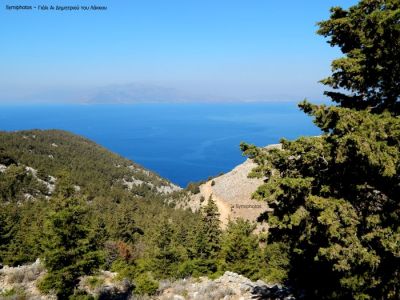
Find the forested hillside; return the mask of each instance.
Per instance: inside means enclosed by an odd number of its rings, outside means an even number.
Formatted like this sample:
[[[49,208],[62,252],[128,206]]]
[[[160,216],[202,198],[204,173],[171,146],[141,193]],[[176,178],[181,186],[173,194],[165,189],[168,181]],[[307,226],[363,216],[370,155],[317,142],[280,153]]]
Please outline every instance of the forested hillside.
[[[110,195],[110,189],[115,188],[129,187],[133,194],[140,195],[177,191],[179,189],[166,180],[148,171],[131,161],[123,158],[84,138],[64,131],[54,130],[43,131],[38,129],[29,131],[7,132],[0,132],[0,163],[3,169],[12,164],[20,166],[20,170],[13,168],[2,173],[6,176],[12,172],[21,172],[17,177],[26,183],[35,181],[30,178],[33,174],[45,181],[53,180],[63,173],[69,174],[73,184],[81,188],[84,193],[91,197],[103,195]],[[29,172],[24,172],[23,167],[34,168]],[[15,194],[11,196],[15,199],[19,196]],[[14,192],[24,193],[23,189]],[[3,187],[2,191],[8,188]]]
[[[38,286],[43,293],[56,294],[59,299],[66,299],[75,293],[82,275],[97,274],[99,270],[117,271],[121,279],[126,278],[136,294],[151,294],[157,291],[159,280],[205,275],[216,276],[230,270],[241,273],[253,279],[263,278],[265,274],[264,253],[259,244],[259,237],[253,234],[253,224],[241,220],[229,224],[226,232],[221,232],[218,209],[212,199],[205,199],[207,205],[199,212],[177,209],[175,203],[188,200],[187,191],[182,191],[162,178],[84,138],[66,132],[53,130],[49,131],[32,130],[16,132],[1,132],[0,177],[0,264],[13,266],[35,262],[39,257],[49,273],[39,281]]]

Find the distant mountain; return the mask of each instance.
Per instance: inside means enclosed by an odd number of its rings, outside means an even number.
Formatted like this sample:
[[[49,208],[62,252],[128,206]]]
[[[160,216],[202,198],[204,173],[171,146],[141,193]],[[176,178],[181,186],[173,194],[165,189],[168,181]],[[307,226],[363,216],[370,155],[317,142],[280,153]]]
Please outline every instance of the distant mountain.
[[[88,96],[86,102],[91,103],[130,103],[153,102],[183,102],[191,100],[191,96],[184,93],[173,88],[144,84],[135,84],[120,85],[114,85],[101,88],[98,89]]]
[[[0,102],[11,102],[9,101],[28,103],[77,103],[112,104],[121,103],[125,104],[130,103],[140,103],[144,102],[148,103],[161,102],[180,102],[208,100],[213,100],[214,98],[207,97],[204,95],[194,94],[178,89],[171,87],[147,83],[129,83],[127,84],[119,84],[90,87],[70,87],[50,88],[43,90],[28,92],[18,96],[4,96],[0,95]]]
[[[162,84],[134,82],[123,84],[112,84],[100,86],[89,86],[79,87],[75,86],[67,87],[56,87],[30,91],[26,90],[16,93],[4,94],[0,94],[0,102],[9,103],[70,103],[93,104],[119,104],[142,103],[175,103],[198,102],[211,103],[216,102],[220,103],[233,102],[256,102],[281,101],[286,102],[295,99],[299,99],[299,96],[288,93],[255,93],[235,91],[235,86],[215,86],[211,87],[203,86],[175,86],[167,84]]]

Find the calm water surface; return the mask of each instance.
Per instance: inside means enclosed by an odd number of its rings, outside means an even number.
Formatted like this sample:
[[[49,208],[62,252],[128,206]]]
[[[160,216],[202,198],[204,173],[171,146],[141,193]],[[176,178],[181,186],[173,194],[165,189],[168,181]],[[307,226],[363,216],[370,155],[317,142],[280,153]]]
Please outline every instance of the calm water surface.
[[[196,181],[230,170],[245,159],[241,154],[239,147],[241,140],[261,146],[278,142],[281,137],[291,139],[304,135],[318,135],[319,131],[310,118],[300,111],[295,103],[247,103],[245,104],[159,104],[101,105],[0,105],[0,130],[43,129],[63,129],[86,137],[117,153],[134,161],[182,186],[186,186],[189,181]]]

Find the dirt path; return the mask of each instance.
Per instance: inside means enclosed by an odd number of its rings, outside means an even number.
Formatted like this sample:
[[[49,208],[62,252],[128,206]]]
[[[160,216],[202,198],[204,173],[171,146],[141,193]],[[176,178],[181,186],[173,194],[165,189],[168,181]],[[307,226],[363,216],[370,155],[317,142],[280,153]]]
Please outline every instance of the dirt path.
[[[218,208],[220,215],[221,226],[223,229],[227,226],[231,210],[230,206],[227,204],[221,199],[214,194],[212,189],[211,182],[212,181],[208,181],[208,182],[201,186],[201,193],[204,197],[206,201],[205,202],[209,199],[210,195],[212,195],[212,198],[215,202]]]

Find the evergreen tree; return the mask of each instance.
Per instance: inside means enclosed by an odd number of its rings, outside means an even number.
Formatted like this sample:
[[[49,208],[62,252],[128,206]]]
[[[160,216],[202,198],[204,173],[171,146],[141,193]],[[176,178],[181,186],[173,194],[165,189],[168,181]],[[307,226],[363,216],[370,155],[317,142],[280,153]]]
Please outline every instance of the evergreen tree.
[[[84,199],[75,195],[65,198],[60,195],[52,200],[53,204],[53,209],[46,220],[44,229],[43,252],[42,256],[44,264],[48,271],[46,277],[40,282],[39,286],[41,290],[46,292],[55,291],[59,299],[66,299],[74,293],[74,289],[78,282],[78,278],[83,275],[90,274],[97,269],[101,261],[101,254],[97,249],[97,243],[93,239],[94,233],[90,226],[90,221],[88,218],[88,208]],[[60,190],[65,191],[65,189]]]
[[[184,263],[180,267],[180,274],[183,276],[190,276],[188,275],[198,276],[215,273],[218,269],[218,257],[220,252],[221,244],[220,246],[222,230],[221,232],[220,225],[219,214],[217,206],[211,195],[208,200],[207,204],[202,209],[200,222],[194,225],[193,232],[189,232],[191,235],[187,249],[187,255],[190,260]]]
[[[387,109],[396,114],[400,114],[400,28],[399,24],[400,14],[400,0],[363,0],[346,10],[340,7],[332,7],[330,19],[319,23],[318,34],[328,37],[330,46],[338,46],[346,56],[332,61],[332,75],[321,82],[339,91],[326,91],[327,95],[344,107],[361,109],[370,108],[378,112]],[[348,90],[347,94],[342,90]]]
[[[197,250],[198,256],[203,259],[211,259],[216,258],[220,249],[221,231],[220,226],[220,222],[218,208],[215,202],[212,198],[211,194],[206,205],[202,208],[202,219],[198,233],[199,233],[197,240],[198,249]]]
[[[47,203],[42,200],[39,201],[29,202],[24,205],[17,205],[14,212],[14,216],[12,217],[13,223],[13,230],[9,233],[11,238],[7,243],[8,255],[7,264],[12,265],[20,265],[34,261],[38,258],[41,253],[40,248],[40,238],[42,233],[43,223],[43,217],[42,212],[44,207]],[[8,213],[9,217],[12,216]]]
[[[115,216],[115,220],[114,237],[119,240],[129,243],[133,244],[135,240],[137,235],[143,234],[143,230],[137,226],[134,217],[136,209],[132,204],[126,207],[122,207],[116,212]]]
[[[17,222],[16,217],[16,207],[6,204],[0,204],[0,263],[9,265],[11,263],[12,265],[12,254],[9,250],[9,244],[12,240],[13,236],[17,230],[16,225]]]
[[[400,192],[399,178],[400,160],[400,120],[387,114],[375,115],[365,111],[359,112],[341,108],[313,106],[304,102],[303,107],[316,117],[316,122],[326,133],[321,137],[304,138],[291,142],[283,140],[283,151],[278,150],[268,151],[242,145],[243,149],[261,165],[252,175],[260,175],[269,177],[267,183],[259,187],[256,194],[257,198],[266,200],[274,211],[267,217],[270,227],[269,242],[279,242],[290,246],[291,256],[291,264],[290,279],[301,288],[306,288],[315,298],[375,298],[396,299],[399,294],[400,208],[399,198]]]
[[[221,244],[221,255],[224,269],[236,272],[252,279],[258,279],[260,274],[262,274],[264,267],[261,258],[261,249],[259,248],[257,236],[253,232],[255,228],[255,225],[244,219],[239,219],[234,222],[230,221],[225,232],[224,232]]]
[[[254,198],[267,201],[273,210],[267,217],[270,228],[268,242],[275,247],[270,249],[278,262],[272,262],[278,277],[286,277],[277,268],[286,266],[289,258],[288,281],[299,289],[304,289],[307,299],[400,299],[400,201],[400,129],[399,108],[399,37],[400,1],[364,0],[347,10],[333,7],[331,19],[320,23],[320,34],[331,37],[330,43],[341,47],[346,56],[333,62],[333,75],[322,82],[342,91],[326,93],[343,107],[316,106],[305,101],[299,105],[304,112],[314,117],[314,121],[323,133],[321,137],[304,137],[294,141],[282,140],[282,150],[268,150],[242,144],[242,150],[259,165],[249,175],[266,178],[266,183],[258,188]],[[279,258],[274,248],[288,251]],[[351,94],[344,94],[346,90]]]
[[[166,278],[176,275],[178,266],[181,261],[182,252],[178,251],[181,249],[175,240],[175,231],[174,227],[170,218],[166,218],[160,222],[160,226],[155,237],[155,243],[156,247],[154,255],[153,271],[159,275],[159,277]]]

